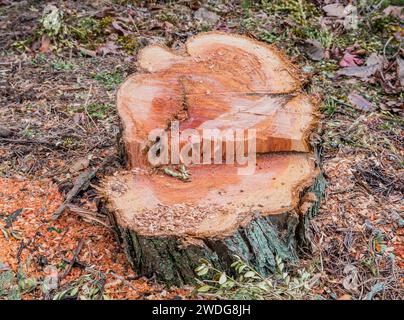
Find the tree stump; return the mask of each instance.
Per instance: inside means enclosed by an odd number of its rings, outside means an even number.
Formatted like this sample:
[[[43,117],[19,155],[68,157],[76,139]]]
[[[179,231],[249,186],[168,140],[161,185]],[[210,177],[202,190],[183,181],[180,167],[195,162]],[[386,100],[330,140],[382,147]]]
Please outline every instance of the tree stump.
[[[286,260],[297,260],[297,244],[303,232],[298,227],[305,225],[306,213],[316,207],[323,184],[318,179],[319,173],[309,141],[309,136],[316,124],[316,104],[302,91],[299,72],[276,48],[243,36],[212,32],[200,34],[188,40],[183,51],[174,52],[165,47],[154,45],[145,48],[139,53],[138,64],[142,72],[131,76],[120,86],[117,95],[117,106],[123,129],[122,142],[128,169],[104,179],[104,194],[108,210],[118,226],[128,260],[140,275],[156,274],[158,280],[177,285],[194,282],[195,270],[200,259],[204,258],[220,269],[229,270],[235,254],[265,275],[274,271],[276,254]],[[180,133],[190,129],[200,133],[205,129],[217,129],[221,132],[232,129],[247,133],[241,137],[242,145],[249,144],[248,130],[255,129],[256,157],[253,175],[239,175],[240,164],[211,164],[203,163],[174,166],[151,165],[147,157],[151,143],[148,137],[152,130],[162,128],[170,135],[170,121],[178,120]],[[184,147],[189,141],[179,138],[179,148]],[[167,150],[159,149],[170,154],[175,146],[169,145]],[[212,137],[204,137],[202,142],[214,142]],[[227,150],[219,152],[225,159]]]

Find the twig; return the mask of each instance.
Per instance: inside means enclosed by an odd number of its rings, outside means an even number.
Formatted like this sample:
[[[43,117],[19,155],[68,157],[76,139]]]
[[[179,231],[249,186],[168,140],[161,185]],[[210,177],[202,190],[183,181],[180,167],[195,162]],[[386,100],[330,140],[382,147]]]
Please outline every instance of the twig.
[[[65,149],[63,146],[54,144],[49,142],[38,140],[33,140],[16,139],[4,138],[0,138],[0,142],[5,142],[15,144],[29,145],[36,144],[43,145],[49,148],[58,149]]]
[[[83,173],[78,177],[76,182],[72,189],[71,189],[67,195],[65,200],[54,213],[51,218],[53,220],[57,220],[64,211],[66,207],[80,191],[87,189],[88,186],[90,182],[96,175],[97,170],[92,170]]]
[[[92,91],[92,85],[90,85],[90,86],[85,103],[84,104],[84,108],[87,115],[93,123],[98,130],[98,127],[96,123],[89,113],[87,108]]]
[[[89,185],[91,180],[95,177],[97,172],[107,164],[113,157],[110,156],[104,159],[104,160],[98,168],[82,173],[77,179],[77,180],[73,187],[68,193],[65,200],[54,213],[51,218],[53,220],[57,220],[64,211],[69,203],[82,191],[87,189]]]
[[[13,222],[15,222],[19,216],[23,212],[24,208],[19,208],[21,209],[18,209],[8,216],[6,217],[5,222],[6,220],[6,224],[5,228],[10,228],[12,226]]]
[[[128,286],[133,289],[136,289],[132,284],[123,277],[111,271],[108,273],[113,276],[119,280],[121,281]]]
[[[82,238],[81,238],[74,252],[73,258],[71,260],[67,268],[64,273],[61,277],[61,279],[65,278],[70,272],[78,257],[78,256],[80,253],[84,243],[84,239]]]
[[[86,221],[91,223],[91,221],[98,223],[103,226],[112,231],[114,231],[112,227],[103,221],[98,217],[97,216],[97,212],[93,212],[89,210],[86,210],[82,208],[72,205],[67,205],[68,209],[73,213],[81,217]]]

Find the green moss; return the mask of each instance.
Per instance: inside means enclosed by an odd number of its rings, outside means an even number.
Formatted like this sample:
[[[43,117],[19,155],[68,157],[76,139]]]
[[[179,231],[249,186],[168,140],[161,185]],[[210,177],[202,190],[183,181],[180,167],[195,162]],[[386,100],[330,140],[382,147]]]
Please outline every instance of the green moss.
[[[89,45],[91,48],[95,48],[99,43],[104,43],[107,35],[106,30],[108,26],[110,26],[114,19],[112,16],[107,16],[101,19],[97,19],[92,17],[85,17],[80,19],[76,19],[75,17],[70,18],[67,35],[68,38],[72,38],[78,41],[83,44]]]
[[[329,116],[333,115],[336,111],[337,107],[335,100],[330,98],[327,98],[321,105],[319,109],[320,111],[321,112]]]
[[[178,17],[175,13],[168,9],[164,10],[163,10],[156,16],[158,20],[165,22],[168,22],[174,25],[176,25],[178,21]]]
[[[138,38],[137,38],[133,36],[119,36],[117,40],[117,44],[124,50],[129,54],[133,54],[132,55],[137,53],[141,46],[140,42],[139,42]]]
[[[52,68],[58,71],[70,71],[74,69],[74,65],[72,63],[65,61],[61,59],[56,59],[51,62],[51,66],[54,67]]]
[[[263,30],[260,35],[259,39],[268,43],[273,43],[279,39],[279,38],[276,34],[269,32],[265,30]]]
[[[90,116],[94,119],[100,120],[104,120],[107,116],[110,111],[113,108],[111,104],[92,103],[87,106],[87,109]]]
[[[123,76],[120,70],[117,69],[111,72],[105,71],[103,71],[94,75],[93,78],[108,89],[114,89],[122,82]]]
[[[307,26],[317,22],[318,18],[322,15],[314,4],[308,1],[302,0],[292,0],[288,1],[274,0],[262,0],[261,3],[263,8],[268,14],[272,15],[277,14],[281,15],[285,15],[292,20],[301,26]]]

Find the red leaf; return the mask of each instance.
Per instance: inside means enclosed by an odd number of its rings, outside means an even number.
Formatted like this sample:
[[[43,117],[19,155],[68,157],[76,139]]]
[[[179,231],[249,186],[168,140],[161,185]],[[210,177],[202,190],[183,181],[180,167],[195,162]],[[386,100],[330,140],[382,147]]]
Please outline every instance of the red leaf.
[[[363,64],[364,63],[363,59],[362,59],[355,55],[350,53],[349,51],[345,51],[343,58],[340,60],[339,65],[342,67],[346,67],[359,66]]]

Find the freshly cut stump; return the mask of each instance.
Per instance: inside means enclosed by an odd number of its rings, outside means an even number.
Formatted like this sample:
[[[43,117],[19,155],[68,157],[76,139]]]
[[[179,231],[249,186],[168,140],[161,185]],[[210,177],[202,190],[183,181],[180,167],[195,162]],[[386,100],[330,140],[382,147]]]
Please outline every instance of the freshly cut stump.
[[[301,91],[298,71],[276,48],[242,36],[214,32],[200,34],[189,39],[183,52],[174,52],[164,47],[154,45],[144,48],[139,55],[138,64],[143,73],[132,75],[121,86],[117,94],[117,107],[123,127],[122,140],[128,169],[104,180],[105,196],[108,210],[118,226],[129,261],[139,274],[148,275],[156,274],[157,278],[168,283],[178,285],[194,282],[194,270],[200,258],[205,258],[220,269],[228,270],[236,254],[265,275],[274,270],[276,255],[288,260],[297,259],[297,243],[306,214],[319,200],[318,170],[308,139],[316,123],[316,108],[312,100]],[[219,164],[200,164],[186,166],[192,180],[185,182],[150,166],[147,158],[150,142],[147,135],[154,129],[165,129],[169,133],[171,120],[178,120],[180,133],[187,129],[194,129],[201,133],[203,129],[238,129],[246,132],[244,143],[248,142],[247,129],[255,129],[257,158],[253,175],[238,175],[239,165]],[[180,139],[180,146],[185,145],[187,139]]]

